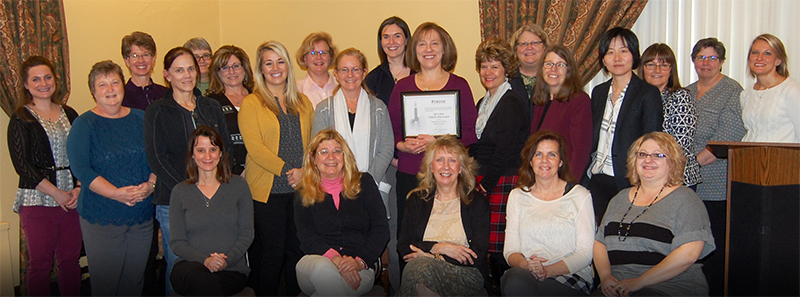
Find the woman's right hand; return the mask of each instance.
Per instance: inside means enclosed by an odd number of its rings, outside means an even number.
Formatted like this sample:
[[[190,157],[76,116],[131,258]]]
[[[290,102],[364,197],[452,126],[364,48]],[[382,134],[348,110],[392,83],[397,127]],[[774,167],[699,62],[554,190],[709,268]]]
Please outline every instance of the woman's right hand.
[[[434,141],[435,139],[433,136],[421,134],[415,138],[407,137],[404,141],[397,144],[397,149],[405,153],[414,154],[419,154],[423,152],[428,143]]]
[[[433,245],[431,249],[431,253],[437,254],[441,254],[446,255],[454,259],[463,265],[470,264],[470,265],[474,264],[474,259],[477,259],[477,254],[473,251],[465,246],[447,242],[440,242]]]
[[[615,277],[613,276],[609,276],[604,279],[601,279],[600,287],[604,295],[608,297],[620,296],[620,294],[617,290],[620,281]]]
[[[110,198],[117,201],[125,204],[129,206],[133,206],[137,203],[143,201],[147,196],[147,191],[139,188],[138,186],[130,186],[120,187],[115,190]]]
[[[349,256],[335,256],[331,260],[338,270],[340,274],[343,278],[353,290],[357,290],[360,285],[361,279],[358,268],[361,264],[356,260]]]
[[[69,207],[74,205],[77,200],[77,196],[73,195],[69,192],[58,189],[54,191],[51,195],[61,208],[65,211],[69,209],[75,207]]]

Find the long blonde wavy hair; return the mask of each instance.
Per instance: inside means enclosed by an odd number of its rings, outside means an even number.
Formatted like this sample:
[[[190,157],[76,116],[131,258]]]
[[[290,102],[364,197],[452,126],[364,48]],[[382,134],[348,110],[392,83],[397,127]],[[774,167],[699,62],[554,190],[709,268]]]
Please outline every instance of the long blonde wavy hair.
[[[285,47],[280,43],[276,41],[268,41],[259,46],[256,53],[255,82],[255,88],[253,92],[261,101],[263,105],[270,109],[276,116],[280,115],[280,107],[274,99],[276,96],[268,89],[262,68],[264,62],[263,53],[267,51],[274,51],[283,59],[287,69],[287,78],[284,90],[284,94],[286,105],[287,114],[299,115],[299,111],[306,108],[311,108],[311,103],[302,96],[299,91],[296,84],[290,57]]]
[[[320,144],[326,140],[333,140],[340,144],[342,148],[344,164],[342,170],[342,184],[343,188],[342,193],[345,198],[355,200],[361,191],[361,174],[358,170],[356,161],[352,152],[343,138],[336,130],[330,129],[325,129],[316,134],[308,146],[304,155],[302,168],[303,176],[301,180],[297,186],[297,190],[300,195],[304,207],[308,207],[324,200],[326,194],[321,187],[321,178],[314,160],[318,157],[317,150]]]
[[[457,182],[458,193],[461,200],[466,204],[471,203],[470,193],[475,189],[476,183],[476,177],[477,163],[473,158],[469,156],[467,150],[459,140],[449,134],[441,137],[430,143],[426,147],[420,170],[417,175],[419,186],[408,193],[407,199],[415,194],[427,201],[430,199],[432,193],[436,190],[437,184],[432,170],[432,166],[436,153],[441,151],[459,156],[460,166]]]

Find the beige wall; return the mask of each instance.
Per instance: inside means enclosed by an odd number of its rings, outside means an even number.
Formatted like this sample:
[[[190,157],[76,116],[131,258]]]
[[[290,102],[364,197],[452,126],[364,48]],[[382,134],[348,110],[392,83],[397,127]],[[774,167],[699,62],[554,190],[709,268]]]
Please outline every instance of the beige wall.
[[[339,50],[351,47],[358,48],[367,55],[371,69],[378,65],[377,46],[377,27],[384,18],[396,15],[406,20],[412,30],[423,21],[434,21],[447,29],[457,44],[460,59],[454,72],[469,81],[476,99],[485,94],[474,69],[474,52],[480,41],[478,3],[474,0],[451,0],[429,1],[406,0],[398,1],[373,0],[367,1],[345,0],[292,0],[286,1],[220,0],[172,1],[160,0],[64,0],[70,49],[72,88],[69,104],[81,114],[94,106],[87,84],[86,76],[95,62],[110,59],[122,66],[128,76],[120,51],[121,37],[137,29],[151,34],[157,43],[158,51],[153,79],[158,83],[162,83],[163,54],[173,47],[181,45],[190,38],[200,36],[206,38],[214,49],[227,43],[242,47],[253,58],[254,51],[261,42],[271,40],[281,41],[293,55],[305,36],[311,32],[325,31],[331,34]],[[19,218],[11,211],[18,178],[11,165],[6,141],[7,116],[0,116],[0,144],[0,221],[8,221],[11,225],[11,248],[15,286],[19,277],[18,242]],[[294,66],[298,78],[304,76],[295,62]]]

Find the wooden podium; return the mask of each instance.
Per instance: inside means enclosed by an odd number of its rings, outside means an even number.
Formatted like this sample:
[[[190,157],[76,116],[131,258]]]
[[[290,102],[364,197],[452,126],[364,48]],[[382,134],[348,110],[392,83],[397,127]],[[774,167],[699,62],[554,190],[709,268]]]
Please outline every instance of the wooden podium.
[[[724,247],[716,247],[726,249],[725,266],[725,295],[736,296],[746,295],[757,296],[775,295],[788,296],[800,296],[800,144],[739,142],[708,142],[716,158],[728,158],[727,211],[726,242]]]

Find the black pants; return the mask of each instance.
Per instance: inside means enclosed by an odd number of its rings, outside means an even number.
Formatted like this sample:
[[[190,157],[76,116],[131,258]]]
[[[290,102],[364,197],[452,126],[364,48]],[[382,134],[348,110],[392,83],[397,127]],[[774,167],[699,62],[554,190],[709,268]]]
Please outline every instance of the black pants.
[[[258,296],[277,296],[282,273],[286,284],[286,295],[297,296],[301,291],[297,282],[296,271],[296,264],[303,255],[300,249],[294,217],[293,205],[294,193],[270,194],[267,203],[254,202],[255,238],[249,250],[251,273],[249,280],[249,286],[255,289]]]
[[[487,293],[492,296],[501,296],[501,283],[502,277],[505,273],[510,267],[504,257],[503,253],[489,253],[490,263],[491,276],[490,283],[492,291]]]
[[[174,265],[170,278],[174,289],[177,294],[188,296],[230,296],[239,292],[244,288],[247,282],[247,275],[239,272],[231,271],[210,272],[206,266],[202,263],[186,261],[180,261]]]
[[[712,253],[703,260],[703,271],[708,283],[710,296],[722,296],[724,288],[724,278],[725,238],[727,207],[727,201],[703,201],[708,213],[711,226],[711,230],[714,237],[716,248]]]
[[[398,239],[400,236],[402,222],[404,215],[404,211],[408,193],[419,185],[418,181],[415,174],[410,174],[397,171],[396,176],[397,182],[395,187],[397,196],[397,229]],[[400,255],[401,259],[403,255]]]
[[[617,187],[614,177],[603,174],[594,174],[589,181],[588,188],[591,193],[596,220],[596,224],[600,224],[611,199],[622,190]]]

